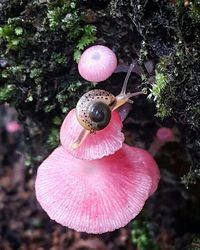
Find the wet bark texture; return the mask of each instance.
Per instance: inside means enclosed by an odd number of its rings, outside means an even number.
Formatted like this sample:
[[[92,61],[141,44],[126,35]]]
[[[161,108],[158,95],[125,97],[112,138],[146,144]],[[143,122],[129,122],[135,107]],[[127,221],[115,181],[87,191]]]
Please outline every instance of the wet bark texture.
[[[198,245],[199,221],[198,212],[200,207],[198,185],[200,174],[200,9],[200,2],[196,0],[191,1],[149,0],[95,0],[64,1],[60,0],[51,1],[41,0],[2,0],[0,4],[0,169],[1,190],[0,195],[0,240],[2,249],[115,249],[176,249],[187,249],[192,237],[197,234],[193,246]],[[79,233],[64,228],[51,221],[39,207],[35,199],[34,190],[34,180],[38,165],[59,143],[59,129],[63,119],[69,110],[74,108],[80,96],[93,87],[78,74],[76,61],[80,53],[91,44],[103,44],[111,48],[116,54],[121,65],[116,72],[99,87],[118,95],[128,67],[131,62],[137,62],[137,66],[131,76],[128,88],[132,91],[147,87],[150,100],[143,96],[136,98],[129,116],[125,121],[123,130],[128,144],[148,148],[154,139],[156,131],[160,126],[174,127],[177,140],[164,146],[156,156],[162,175],[160,187],[154,197],[148,201],[143,214],[139,218],[137,228],[147,222],[150,234],[141,231],[156,243],[148,242],[145,246],[131,239],[131,227],[134,232],[134,224],[130,224],[125,228],[98,237]],[[6,124],[10,121],[19,121],[23,129],[13,135],[6,132]],[[161,86],[155,92],[154,85]],[[185,186],[191,189],[186,191]]]

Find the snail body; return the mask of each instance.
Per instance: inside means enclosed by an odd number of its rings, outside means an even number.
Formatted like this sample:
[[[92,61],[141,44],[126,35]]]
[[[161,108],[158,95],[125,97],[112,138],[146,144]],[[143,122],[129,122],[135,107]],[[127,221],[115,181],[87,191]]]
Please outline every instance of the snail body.
[[[110,122],[112,109],[116,102],[116,97],[110,93],[104,90],[96,89],[88,92],[83,95],[79,100],[76,107],[76,115],[79,122],[83,127],[85,129],[91,131],[89,132],[93,132],[104,129],[109,123]]]

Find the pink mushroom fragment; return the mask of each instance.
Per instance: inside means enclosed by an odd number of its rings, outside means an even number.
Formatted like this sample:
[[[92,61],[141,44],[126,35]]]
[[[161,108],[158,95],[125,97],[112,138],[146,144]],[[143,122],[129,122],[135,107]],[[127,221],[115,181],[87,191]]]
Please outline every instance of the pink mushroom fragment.
[[[162,127],[158,129],[156,133],[156,137],[155,139],[151,145],[148,151],[154,156],[156,155],[156,154],[165,143],[169,142],[174,140],[174,133],[172,129],[170,128],[164,127]]]
[[[6,131],[9,133],[13,133],[18,132],[21,128],[21,127],[17,121],[11,121],[7,123],[6,126]]]
[[[131,220],[137,216],[142,209],[148,197],[156,190],[159,180],[159,173],[157,165],[149,153],[141,149],[128,146],[124,144],[122,148],[114,154],[97,160],[82,160],[75,158],[70,154],[64,150],[63,146],[56,148],[53,152],[39,167],[36,180],[36,196],[42,207],[46,211],[50,218],[64,226],[83,232],[99,234],[117,229],[124,226]]]
[[[112,50],[107,47],[100,45],[95,45],[85,50],[81,56],[80,60],[78,64],[78,69],[81,76],[85,79],[92,82],[100,82],[105,80],[111,76],[117,66],[117,60],[116,56]]]
[[[163,127],[162,127],[158,129],[156,134],[156,138],[162,143],[169,142],[169,141],[173,141],[174,139],[174,134],[171,128]]]
[[[111,115],[111,120],[107,127],[101,130],[96,133],[90,133],[80,146],[74,150],[71,146],[77,138],[82,131],[82,127],[77,120],[76,115],[75,108],[68,113],[68,114],[64,120],[60,132],[60,137],[61,143],[65,150],[77,158],[89,160],[98,159],[103,157],[114,153],[121,148],[124,140],[124,135],[121,131],[122,127],[122,122],[119,115],[117,111],[113,111]]]

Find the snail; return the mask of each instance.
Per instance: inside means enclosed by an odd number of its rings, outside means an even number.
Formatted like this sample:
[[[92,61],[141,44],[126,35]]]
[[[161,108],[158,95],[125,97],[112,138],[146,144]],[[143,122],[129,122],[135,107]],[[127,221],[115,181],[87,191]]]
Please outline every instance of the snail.
[[[115,96],[104,90],[96,89],[88,92],[81,97],[78,102],[76,108],[76,115],[79,122],[85,129],[90,131],[92,132],[97,131],[103,129],[107,126],[110,121],[111,117],[111,112],[112,108],[116,101],[116,100]]]
[[[136,64],[131,64],[128,71],[124,81],[122,89],[119,95],[115,96],[107,91],[99,89],[95,89],[88,92],[83,95],[79,100],[76,106],[76,116],[78,121],[83,128],[83,129],[76,141],[73,143],[72,148],[74,149],[80,146],[80,145],[89,133],[93,133],[100,130],[104,129],[109,123],[111,119],[111,112],[115,110],[126,103],[134,103],[130,98],[141,94],[145,94],[145,91],[141,91],[133,93],[126,93],[127,84],[131,73],[135,65]]]

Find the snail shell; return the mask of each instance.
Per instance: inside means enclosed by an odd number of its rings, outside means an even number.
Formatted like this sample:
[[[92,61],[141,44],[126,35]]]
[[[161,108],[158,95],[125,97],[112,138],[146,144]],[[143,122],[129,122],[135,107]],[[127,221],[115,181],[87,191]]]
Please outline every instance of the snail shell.
[[[85,129],[90,131],[92,132],[96,131],[101,130],[106,127],[109,123],[111,118],[111,112],[112,108],[116,101],[116,97],[110,93],[104,90],[95,89],[88,92],[81,97],[78,102],[76,108],[76,115],[79,122]]]

